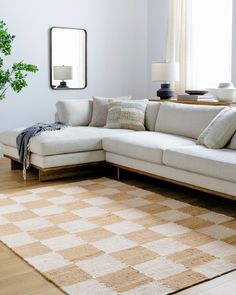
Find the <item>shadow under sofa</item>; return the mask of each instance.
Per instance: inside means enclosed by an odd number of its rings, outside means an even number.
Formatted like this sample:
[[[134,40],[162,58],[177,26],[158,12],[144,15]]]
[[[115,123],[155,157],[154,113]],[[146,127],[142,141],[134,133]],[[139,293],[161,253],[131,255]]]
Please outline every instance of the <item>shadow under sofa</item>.
[[[148,102],[146,110],[145,123],[146,131],[136,131],[125,129],[110,129],[102,127],[92,127],[88,126],[91,119],[93,105],[91,100],[65,100],[57,103],[57,121],[64,123],[71,119],[71,126],[59,131],[47,131],[31,139],[30,144],[31,155],[30,159],[31,165],[39,170],[39,179],[43,181],[54,178],[74,175],[83,166],[105,163],[120,168],[136,172],[189,187],[229,198],[236,199],[236,150],[228,147],[221,149],[209,149],[201,145],[196,144],[198,138],[201,133],[215,117],[219,113],[226,107],[219,106],[201,106],[178,104],[167,102]],[[3,155],[11,159],[13,169],[17,168],[18,155],[16,147],[16,137],[23,130],[20,128],[0,133],[0,141],[3,145]],[[78,117],[80,121],[74,125],[73,119]]]

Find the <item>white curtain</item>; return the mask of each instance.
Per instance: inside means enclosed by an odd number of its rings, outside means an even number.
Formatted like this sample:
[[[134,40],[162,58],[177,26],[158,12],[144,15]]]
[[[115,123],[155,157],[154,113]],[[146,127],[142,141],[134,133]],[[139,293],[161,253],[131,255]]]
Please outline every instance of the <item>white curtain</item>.
[[[192,21],[191,12],[192,0],[169,0],[169,14],[168,25],[167,48],[166,57],[167,61],[172,61],[179,62],[180,66],[180,81],[175,84],[176,93],[179,94],[184,93],[186,89],[193,89],[195,85],[195,78],[193,74],[194,72],[194,60],[192,57],[194,53],[193,51],[194,47],[191,31],[192,31]]]

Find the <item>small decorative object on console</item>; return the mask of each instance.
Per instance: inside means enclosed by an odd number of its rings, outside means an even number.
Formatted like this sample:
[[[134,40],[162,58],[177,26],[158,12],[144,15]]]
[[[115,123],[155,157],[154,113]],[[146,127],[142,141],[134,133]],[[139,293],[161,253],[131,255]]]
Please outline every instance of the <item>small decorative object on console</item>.
[[[190,95],[204,95],[208,93],[208,91],[206,90],[185,90],[185,94],[186,93]]]
[[[205,95],[209,92],[206,90],[186,90],[185,93],[187,94],[181,94],[177,96],[177,100],[190,101],[205,100],[209,100],[213,99],[213,97],[210,93],[210,95]]]
[[[185,94],[181,94],[177,96],[177,100],[184,101],[191,101],[206,100],[215,100],[213,96],[211,95],[193,95]]]
[[[234,86],[232,82],[229,82],[225,83],[219,83],[218,88],[209,88],[208,91],[215,96],[218,100],[219,101],[229,101],[231,102],[235,100],[236,98],[236,88],[234,88]]]

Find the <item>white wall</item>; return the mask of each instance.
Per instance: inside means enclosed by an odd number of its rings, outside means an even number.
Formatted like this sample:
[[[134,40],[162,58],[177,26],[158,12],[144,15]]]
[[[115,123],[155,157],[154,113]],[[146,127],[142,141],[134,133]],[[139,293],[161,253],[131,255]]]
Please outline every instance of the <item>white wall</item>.
[[[233,81],[235,88],[236,86],[236,0],[233,0],[233,24],[232,41],[232,73],[232,83]]]
[[[141,98],[146,97],[146,85],[147,27],[147,0],[70,0],[66,1],[58,0],[42,0],[38,1],[26,0],[8,0],[1,3],[1,18],[6,22],[10,33],[16,35],[13,48],[13,54],[8,61],[18,61],[22,59],[26,62],[38,65],[40,72],[30,76],[28,87],[18,94],[8,91],[6,100],[0,102],[0,130],[23,126],[27,126],[40,121],[48,122],[53,121],[56,100],[64,98],[88,98],[93,95],[104,96],[114,96],[131,95],[135,98]],[[49,29],[53,26],[59,26],[85,28],[88,33],[88,87],[83,90],[51,90],[49,83]]]
[[[168,14],[168,0],[148,0],[148,24],[147,28],[148,32],[148,43],[147,66],[147,93],[148,97],[156,97],[156,93],[160,86],[160,82],[151,82],[151,63],[158,61],[164,61],[166,57],[165,55],[166,47],[167,28]]]
[[[148,0],[148,38],[148,44],[147,67],[147,93],[148,97],[155,97],[156,91],[159,87],[159,82],[151,82],[151,63],[157,61],[163,61],[165,58],[166,41],[167,33],[168,7],[168,0]],[[236,88],[236,0],[233,0],[233,26],[232,63],[232,81]]]
[[[6,100],[0,102],[0,131],[14,127],[27,126],[40,121],[49,122],[54,120],[55,103],[58,99],[69,98],[87,98],[93,95],[110,96],[131,95],[135,98],[154,97],[160,83],[151,81],[151,62],[164,60],[165,56],[168,10],[168,0],[70,0],[66,1],[58,0],[43,0],[39,1],[25,0],[18,1],[14,0],[8,0],[2,2],[0,18],[6,22],[9,28],[9,32],[17,36],[13,44],[13,52],[12,57],[8,58],[9,62],[23,59],[29,63],[33,63],[39,66],[40,72],[35,75],[30,75],[29,86],[19,94],[8,91]],[[83,90],[64,90],[60,91],[52,90],[49,85],[49,29],[53,26],[78,27],[85,28],[88,33],[88,87]],[[233,0],[234,4],[233,33],[233,48],[232,79],[236,87],[236,0]]]

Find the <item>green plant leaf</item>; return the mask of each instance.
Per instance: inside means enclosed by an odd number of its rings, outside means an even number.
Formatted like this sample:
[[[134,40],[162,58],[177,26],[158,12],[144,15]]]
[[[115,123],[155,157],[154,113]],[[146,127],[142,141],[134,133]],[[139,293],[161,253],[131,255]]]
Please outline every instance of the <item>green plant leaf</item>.
[[[10,86],[16,93],[20,92],[23,88],[27,86],[27,82],[26,79],[28,72],[35,73],[39,70],[37,66],[32,64],[23,63],[23,61],[16,63],[14,63],[10,69],[3,69],[4,58],[0,57],[0,100],[4,100],[6,91]],[[0,53],[6,56],[11,54],[12,45],[13,39],[14,41],[15,36],[8,33],[8,29],[5,22],[1,20],[0,23]]]

